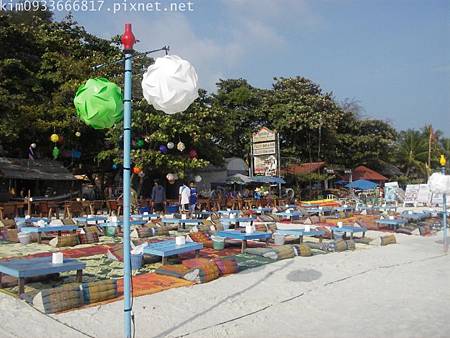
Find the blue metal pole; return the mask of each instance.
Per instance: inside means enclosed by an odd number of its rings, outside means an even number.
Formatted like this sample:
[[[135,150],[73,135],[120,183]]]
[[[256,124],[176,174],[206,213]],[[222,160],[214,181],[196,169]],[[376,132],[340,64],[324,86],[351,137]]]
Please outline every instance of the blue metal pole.
[[[131,338],[132,308],[131,279],[131,271],[130,218],[130,196],[131,189],[130,185],[131,165],[130,153],[131,133],[132,93],[132,53],[135,40],[131,24],[125,24],[125,32],[122,37],[122,43],[124,47],[125,61],[124,96],[124,134],[123,140],[124,144],[123,159],[123,239],[124,273],[124,337]]]
[[[130,154],[131,132],[131,103],[132,81],[132,61],[131,54],[125,54],[125,72],[124,95],[124,132],[123,183],[123,239],[124,261],[124,311],[125,337],[131,338],[131,282],[130,231],[130,183],[131,165]]]
[[[447,198],[446,194],[443,194],[443,238],[444,252],[448,253],[448,249],[447,224],[447,216],[448,218],[447,211]],[[444,176],[446,173],[446,171],[445,166],[442,166],[441,171]]]

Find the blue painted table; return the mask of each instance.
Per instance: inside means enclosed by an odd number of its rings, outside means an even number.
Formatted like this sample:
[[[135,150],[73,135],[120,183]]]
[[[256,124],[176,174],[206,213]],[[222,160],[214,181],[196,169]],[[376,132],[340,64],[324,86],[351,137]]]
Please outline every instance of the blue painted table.
[[[197,219],[186,219],[168,218],[164,218],[160,221],[164,224],[162,225],[171,224],[180,224],[182,227],[182,229],[185,229],[186,224],[193,225],[198,225],[203,223],[203,220]]]
[[[247,241],[250,240],[265,240],[267,245],[268,240],[272,237],[272,233],[260,232],[254,232],[250,234],[237,230],[229,230],[225,231],[222,231],[216,232],[216,235],[220,237],[228,238],[232,239],[241,240],[242,242],[241,252],[244,253],[244,251],[247,246]]]
[[[387,219],[379,219],[381,220],[376,220],[376,223],[379,224],[384,225],[388,225],[389,228],[395,229],[407,223],[407,221],[402,219],[393,219],[395,220]]]
[[[176,245],[176,240],[169,240],[150,244],[144,248],[144,254],[154,255],[162,257],[162,263],[165,264],[167,263],[167,257],[185,253],[195,251],[198,258],[199,252],[203,247],[203,244],[195,242],[187,242],[183,245]]]
[[[21,217],[17,217],[14,219],[16,223],[35,223],[42,220],[46,223],[50,222],[49,221],[49,219],[45,217],[33,217],[27,218]]]
[[[70,258],[64,258],[63,264],[52,264],[52,257],[43,257],[28,259],[18,259],[0,262],[0,288],[3,288],[2,280],[3,274],[12,276],[18,278],[19,291],[18,292],[20,297],[24,292],[25,278],[40,276],[63,272],[77,270],[77,282],[82,282],[82,270],[85,268],[86,264],[78,260]]]
[[[96,224],[100,223],[105,222],[108,220],[108,217],[104,216],[92,216],[90,217],[77,217],[73,219],[78,225],[78,223],[83,224],[87,224],[91,222],[93,222]]]
[[[334,233],[337,232],[343,233],[344,237],[347,232],[350,233],[350,238],[353,239],[353,237],[354,233],[358,233],[360,232],[362,233],[362,237],[365,237],[365,233],[367,230],[367,229],[363,227],[347,226],[343,226],[341,227],[331,227],[331,230],[332,238],[334,238]]]
[[[21,228],[21,232],[28,233],[37,233],[38,237],[38,243],[41,243],[41,234],[44,233],[57,232],[59,237],[60,236],[62,231],[75,232],[78,228],[78,226],[66,225],[62,226],[55,226],[35,227],[23,227]]]
[[[150,215],[150,213],[146,215],[142,214],[140,214],[130,215],[130,219],[133,220],[138,220],[143,221],[141,220],[149,221],[153,218],[154,219],[161,217],[157,214],[151,213]]]
[[[293,210],[293,211],[286,212],[288,211],[280,212],[273,213],[275,214],[273,215],[279,216],[283,218],[286,218],[291,220],[295,219],[299,219],[302,215],[303,214],[299,211],[297,211]]]
[[[221,215],[228,215],[233,214],[238,215],[240,214],[240,210],[220,210],[217,212]]]
[[[212,215],[214,213],[210,211],[194,211],[193,213],[192,211],[192,216],[201,219],[205,219]]]
[[[325,231],[317,229],[310,229],[310,231],[306,231],[305,229],[290,229],[282,230],[280,229],[275,232],[278,234],[288,236],[294,236],[299,237],[299,240],[301,244],[303,242],[303,238],[304,236],[315,237],[319,237],[319,241],[322,242]]]
[[[264,207],[262,208],[253,208],[252,211],[258,214],[262,214],[271,213],[273,209],[271,208]]]
[[[409,221],[420,221],[425,219],[431,217],[431,212],[422,211],[418,212],[415,212],[403,211],[400,216],[400,217],[405,219]]]

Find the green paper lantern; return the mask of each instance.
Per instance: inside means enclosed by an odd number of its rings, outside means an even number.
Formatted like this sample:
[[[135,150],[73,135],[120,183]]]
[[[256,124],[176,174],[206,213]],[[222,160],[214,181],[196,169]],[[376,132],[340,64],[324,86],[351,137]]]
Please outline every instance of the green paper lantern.
[[[143,148],[145,144],[144,141],[145,140],[139,139],[138,139],[136,143],[136,146],[139,148]]]
[[[55,160],[59,157],[60,153],[60,149],[59,151],[58,147],[55,146],[52,151],[52,155]]]
[[[116,123],[123,119],[123,97],[120,87],[104,78],[96,78],[94,79],[90,79],[84,84],[79,87],[75,96],[74,101],[78,117],[87,124],[95,129],[105,129],[110,128]]]

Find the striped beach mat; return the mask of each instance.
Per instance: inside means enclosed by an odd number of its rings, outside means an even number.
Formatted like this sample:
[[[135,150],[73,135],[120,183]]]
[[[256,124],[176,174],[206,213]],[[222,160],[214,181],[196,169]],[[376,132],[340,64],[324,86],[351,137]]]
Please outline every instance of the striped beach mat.
[[[39,292],[33,299],[32,303],[34,307],[41,311],[45,313],[55,313],[79,307],[83,305],[83,298],[79,283],[71,283],[62,286],[50,289],[45,289]]]

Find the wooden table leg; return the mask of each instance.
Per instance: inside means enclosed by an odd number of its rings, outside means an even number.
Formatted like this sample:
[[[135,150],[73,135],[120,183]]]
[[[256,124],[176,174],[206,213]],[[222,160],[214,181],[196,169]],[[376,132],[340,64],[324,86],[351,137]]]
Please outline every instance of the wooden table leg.
[[[319,243],[322,243],[323,241],[323,236],[319,236]]]
[[[2,277],[3,277],[3,273],[0,272],[0,288],[3,288]]]
[[[303,242],[303,235],[299,236],[299,243],[302,244]]]
[[[81,283],[82,283],[82,277],[83,271],[81,270],[77,270],[76,278],[76,282]]]
[[[18,291],[19,297],[24,294],[24,293],[25,278],[24,277],[20,277],[18,279],[18,283],[19,289]]]
[[[162,259],[162,264],[165,265],[167,264],[167,257],[163,256]]]
[[[37,235],[37,243],[40,244],[41,244],[41,232],[38,232]]]
[[[247,240],[242,240],[242,244],[241,253],[245,253],[244,252],[247,246]]]
[[[200,250],[196,250],[195,253],[195,257],[198,258],[200,257]]]

